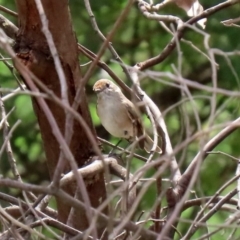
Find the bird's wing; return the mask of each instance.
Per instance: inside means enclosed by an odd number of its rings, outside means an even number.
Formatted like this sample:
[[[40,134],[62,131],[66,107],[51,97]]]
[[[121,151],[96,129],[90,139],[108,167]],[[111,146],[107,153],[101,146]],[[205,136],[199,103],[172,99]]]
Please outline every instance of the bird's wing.
[[[142,126],[141,122],[135,108],[134,104],[127,99],[127,104],[124,105],[126,106],[128,115],[132,122],[134,126],[135,135],[139,138],[141,137],[142,138],[139,142],[139,145],[143,150],[144,146],[144,140],[143,136],[144,134],[144,130]]]

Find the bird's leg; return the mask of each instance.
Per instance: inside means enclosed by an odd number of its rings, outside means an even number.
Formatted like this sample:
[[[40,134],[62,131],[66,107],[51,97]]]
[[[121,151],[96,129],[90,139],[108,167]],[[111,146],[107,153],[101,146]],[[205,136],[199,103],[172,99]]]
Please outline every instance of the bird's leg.
[[[122,139],[120,139],[110,152],[109,155],[110,157],[113,153],[114,155],[114,152],[118,145],[121,143]]]

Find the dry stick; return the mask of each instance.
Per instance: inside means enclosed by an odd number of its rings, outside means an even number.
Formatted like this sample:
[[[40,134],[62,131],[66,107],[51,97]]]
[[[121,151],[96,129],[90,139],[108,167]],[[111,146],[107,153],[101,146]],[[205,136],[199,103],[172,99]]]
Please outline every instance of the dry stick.
[[[149,186],[149,181],[148,183],[144,185],[141,189],[141,191],[134,203],[134,205],[129,212],[128,214],[129,215],[124,218],[125,224],[127,223],[128,219],[131,219],[131,217],[138,205]],[[118,190],[117,190],[111,194],[108,198],[109,199],[104,200],[104,202],[98,207],[98,211],[100,212],[107,206],[109,201],[110,201],[118,194]],[[93,227],[97,222],[97,219],[94,217],[92,223]],[[126,187],[129,183],[127,182],[126,181],[122,187]],[[162,171],[156,176],[158,176],[163,172],[163,168]],[[154,162],[155,166],[157,164],[159,164],[158,162]],[[139,170],[138,173],[144,170],[141,168],[143,170]],[[154,165],[148,164],[152,167],[154,166]],[[139,233],[141,228],[137,231]],[[125,179],[123,178],[118,175],[120,178]],[[121,169],[122,167],[118,165]],[[118,171],[121,172],[121,171],[122,170]],[[91,226],[88,227],[91,228]],[[167,162],[166,164],[168,164]],[[151,182],[150,184],[152,184]]]
[[[10,71],[11,73],[15,78],[17,82],[17,83],[22,91],[25,91],[26,89],[25,85],[21,82],[14,71],[14,67],[8,62],[7,61],[2,55],[3,54],[0,54],[1,58],[1,62],[2,60],[3,62],[7,67]],[[6,32],[6,29],[5,30]]]
[[[22,180],[19,171],[18,172],[16,161],[14,157],[10,141],[9,136],[12,136],[9,134],[8,127],[8,123],[6,118],[6,114],[3,101],[2,100],[1,95],[0,97],[0,107],[2,114],[2,119],[5,119],[3,125],[4,126],[3,130],[4,138],[6,142],[6,148],[8,159],[9,162],[14,176],[16,180],[22,182]],[[32,200],[30,201],[34,201],[36,200],[36,196],[34,194],[30,193],[28,193],[28,197]]]
[[[210,197],[206,197],[198,198],[186,201],[183,206],[182,211],[188,210],[187,209],[195,206],[199,206],[204,203],[205,203],[204,208],[200,210],[203,211],[205,211],[207,207],[210,208],[210,204],[213,203],[215,203],[214,204],[218,202],[224,198],[224,196],[215,196],[216,194],[214,196]],[[236,199],[228,199],[226,203],[231,205],[236,206],[238,202]],[[192,226],[194,224],[193,222]],[[195,223],[195,220],[194,221]]]
[[[28,226],[22,223],[15,219],[7,213],[4,210],[0,205],[0,214],[14,225],[19,227],[33,234],[35,234],[40,237],[47,240],[47,238],[42,234],[32,229]]]
[[[183,82],[188,86],[192,88],[193,88],[205,91],[212,93],[213,92],[227,96],[236,97],[240,97],[240,95],[239,91],[233,91],[227,90],[220,88],[213,89],[212,87],[206,86],[197,82],[194,82],[191,80],[184,78],[179,79],[178,77],[173,74],[169,72],[156,72],[148,70],[143,73],[141,71],[141,75],[143,76],[150,77],[154,79],[157,77],[160,78],[167,78],[178,83],[183,83]]]
[[[7,36],[12,39],[15,40],[17,32],[18,32],[18,28],[11,22],[6,18],[0,14],[0,25],[1,27],[4,31]],[[6,61],[2,55],[1,53],[0,55],[2,59],[1,59],[8,68],[15,78],[20,88],[24,91],[25,89],[21,82],[18,78],[14,72],[14,68],[11,64]]]
[[[76,94],[75,100],[76,106],[78,106],[81,100],[81,96],[85,86],[91,75],[97,63],[100,59],[108,45],[111,40],[119,27],[129,12],[134,0],[129,0],[126,6],[115,23],[112,29],[109,34],[105,40],[98,53],[97,56],[90,66],[84,77],[81,82],[79,86],[79,88]]]
[[[152,183],[150,182],[146,182],[141,188],[135,200],[134,204],[130,210],[128,214],[129,219],[138,206],[143,197],[146,193],[147,189],[149,189],[149,188]],[[157,171],[152,177],[158,179],[162,174],[168,166],[170,164],[169,161],[167,161],[159,167]],[[154,204],[147,214],[146,219],[148,219],[151,215],[152,210],[156,210],[157,206],[164,196],[165,192],[161,192],[161,193],[158,197],[154,203]],[[140,173],[140,172],[144,172],[148,169],[150,169],[150,168],[159,166],[160,161],[153,161],[147,165],[145,165],[145,171],[143,168],[139,169],[136,173],[136,175]],[[133,239],[137,238],[139,231],[138,231],[133,235]],[[165,157],[163,156],[160,159]],[[153,165],[154,163],[155,165],[155,166]],[[142,226],[143,228],[143,225]]]
[[[112,161],[111,158],[109,158],[110,162],[109,168],[110,166],[110,172],[115,175],[119,177],[124,180],[123,184],[121,184],[121,186],[109,195],[107,199],[105,199],[103,203],[98,207],[97,211],[100,212],[109,204],[109,202],[113,200],[122,190],[122,189],[126,189],[129,186],[129,198],[135,197],[135,189],[130,189],[132,184],[125,180],[127,175],[127,170],[118,164],[117,164],[116,160]],[[89,230],[91,230],[91,227],[95,225],[98,221],[97,216],[95,216],[92,221],[92,223],[89,227]],[[132,175],[130,173],[130,179],[132,179]],[[124,220],[126,219],[125,217]],[[128,185],[130,184],[130,186]],[[130,215],[131,217],[131,214]]]
[[[3,187],[8,187],[20,189],[27,191],[30,191],[43,194],[48,194],[62,199],[70,206],[72,206],[80,210],[85,210],[85,204],[78,200],[74,198],[60,189],[46,187],[30,184],[24,183],[24,184],[13,180],[5,179],[0,179],[0,186]],[[109,219],[106,215],[91,207],[89,210],[93,212],[96,215],[98,215],[99,219],[98,218],[99,223],[106,224]],[[150,231],[145,229],[141,229],[141,232],[142,236],[146,239],[152,240],[156,240],[157,235],[154,233]],[[138,230],[139,228],[140,227],[131,222],[126,223],[126,229],[127,229],[134,232]],[[113,220],[115,225],[120,224],[118,223],[122,220]]]
[[[41,219],[36,221],[30,224],[29,226],[32,228],[38,227],[43,225],[44,222],[45,224],[55,228],[59,230],[72,236],[74,236],[81,233],[81,231],[79,231],[65,224],[54,219],[48,218],[43,218]],[[90,240],[94,239],[94,238],[90,236],[89,235],[87,239]]]
[[[7,120],[10,115],[15,109],[15,107],[13,107],[8,113],[7,115],[5,112],[4,116],[5,114],[4,118],[2,113],[2,117],[0,123],[0,131],[4,125],[7,124],[7,127],[9,127],[9,125],[7,121]],[[2,105],[3,107],[3,99],[2,97],[1,99],[1,94],[0,92],[0,96],[1,100],[0,98],[0,110]]]
[[[151,161],[154,155],[154,151],[156,150],[158,143],[158,134],[156,125],[155,120],[156,119],[154,115],[154,118],[153,115],[148,106],[145,105],[145,110],[150,119],[153,129],[154,136],[153,141],[152,152],[149,157],[146,163],[147,164]],[[157,196],[160,196],[161,194],[161,176],[158,176],[156,180],[157,192]],[[156,208],[155,211],[155,217],[156,219],[160,219],[161,201],[159,201],[159,203]],[[139,175],[134,177],[134,183],[132,184],[136,185],[140,178],[142,177],[143,173],[139,173]],[[160,230],[160,225],[158,221],[156,221],[155,224],[155,232],[159,232]],[[134,82],[134,77],[135,76],[131,75],[131,79],[133,79],[134,87],[137,85],[138,86],[140,85],[139,82],[136,78]],[[165,152],[165,147],[167,146],[164,146],[164,149],[161,151]],[[162,140],[165,135],[166,135],[165,133],[163,137],[162,135]],[[162,141],[165,142],[165,139]],[[162,131],[162,126],[161,129]]]
[[[234,190],[227,195],[226,196],[224,200],[226,201],[221,202],[221,201],[212,209],[209,211],[213,211],[213,215],[218,209],[220,209],[222,205],[232,197],[237,194],[237,189]],[[225,222],[227,223],[223,226],[222,225],[217,229],[207,234],[206,234],[199,238],[198,239],[198,240],[202,239],[201,240],[208,238],[206,237],[209,237],[214,234],[223,229],[223,227],[229,226],[230,226],[235,219],[231,219],[230,217],[230,220]],[[190,238],[183,238],[184,240],[188,240]],[[240,225],[235,226],[238,228],[239,226]],[[239,219],[239,216],[238,217]]]
[[[109,75],[110,76],[114,79],[119,86],[130,95],[132,92],[131,88],[128,87],[113,71],[108,67],[106,63],[99,60],[98,59],[97,65],[106,71]],[[78,50],[82,53],[87,57],[93,61],[97,58],[97,55],[96,55],[88,49],[86,48],[82,45],[78,43]]]
[[[239,25],[235,24],[236,23],[240,21],[240,17],[237,18],[233,19],[232,19],[221,21],[222,24],[228,27],[232,26],[239,27],[240,27]]]
[[[234,121],[228,126],[224,129],[218,134],[214,137],[204,146],[203,150],[199,152],[190,164],[182,176],[180,180],[178,185],[171,191],[172,197],[174,200],[178,199],[177,205],[175,201],[175,207],[173,211],[172,210],[171,215],[169,219],[159,237],[159,239],[163,236],[168,232],[170,227],[175,220],[175,216],[177,216],[181,210],[182,207],[186,198],[187,198],[188,192],[187,190],[191,189],[195,182],[197,173],[196,171],[197,167],[206,157],[208,155],[207,152],[209,152],[234,131],[240,127],[240,118],[238,118],[238,119]]]
[[[209,56],[206,54],[200,49],[196,46],[190,41],[183,38],[182,37],[181,42],[183,42],[190,46],[195,50],[204,56],[209,60],[210,60]],[[160,21],[159,23],[163,28],[166,32],[172,35],[174,35],[174,34],[166,25],[163,21]],[[153,11],[155,9],[152,9],[152,8],[156,6],[155,4],[155,6],[151,6],[151,9],[149,9],[149,11]],[[163,3],[170,3],[170,1],[166,2]],[[218,68],[218,64],[216,63],[215,64]],[[166,4],[162,4],[163,6]],[[154,14],[156,14],[155,11]]]
[[[192,18],[185,23],[187,24],[185,24],[178,29],[177,32],[176,37],[179,39],[181,39],[183,35],[183,31],[186,29],[187,25],[190,25],[197,22],[199,20],[207,17],[213,14],[214,13],[231,6],[239,2],[240,2],[240,0],[228,0],[230,1],[226,1],[208,9],[207,9],[197,16]],[[151,58],[139,63],[138,64],[140,68],[140,70],[143,70],[156,65],[160,63],[167,58],[174,49],[175,49],[176,45],[175,37],[173,37],[171,41],[169,43],[158,56]]]
[[[111,143],[106,140],[99,137],[98,136],[98,140],[103,143],[112,147],[114,147],[119,150],[120,150],[125,153],[130,154],[131,152],[125,149],[115,145]],[[147,158],[144,157],[138,154],[134,153],[133,152],[133,156],[136,158],[145,162],[147,161]]]
[[[7,118],[4,106],[1,95],[0,98],[0,107],[2,115],[2,119],[4,119],[3,126],[3,137],[5,141],[6,139],[6,149],[8,157],[8,160],[10,164],[12,170],[13,176],[14,174],[15,179],[21,182],[22,182],[21,176],[20,175],[18,171],[16,161],[13,155],[13,154],[10,141],[9,138],[7,141],[8,135],[9,137],[8,125]]]
[[[157,126],[160,131],[160,134],[162,138],[163,144],[163,154],[165,154],[171,156],[170,167],[173,178],[173,182],[176,184],[179,179],[181,175],[178,165],[174,156],[172,156],[173,150],[166,126],[165,122],[159,109],[147,94],[141,89],[139,84],[137,72],[138,72],[139,68],[140,67],[136,66],[131,69],[131,75],[134,82],[137,93],[142,98],[144,102],[150,109],[151,113],[152,113]]]
[[[7,136],[6,136],[2,145],[0,149],[0,160],[2,155],[4,151],[4,150],[7,145],[7,144],[11,137],[13,132],[21,122],[21,120],[18,120],[13,126],[10,131],[9,131]]]
[[[3,28],[7,35],[8,36],[13,39],[15,39],[16,35],[16,33],[18,29],[15,25],[2,15],[0,13],[0,24],[1,28]]]
[[[92,11],[91,6],[89,2],[89,0],[84,0],[84,1],[86,8],[87,11],[90,18],[91,23],[94,30],[100,38],[102,40],[105,42],[106,40],[106,38],[100,30],[97,24],[96,18],[95,17]],[[108,45],[109,46],[107,46],[112,55],[117,62],[119,62],[124,72],[128,78],[129,79],[131,79],[131,77],[128,71],[128,70],[123,63],[123,62],[120,57],[116,51],[113,47],[111,41],[110,43],[110,39],[108,42],[107,40]]]
[[[43,93],[31,91],[26,90],[22,91],[18,88],[14,89],[0,88],[0,92],[10,92],[10,94],[8,94],[2,97],[2,101],[4,102],[13,97],[19,95],[26,95],[34,97],[41,97],[46,99],[50,99],[49,95]]]
[[[106,48],[108,47],[109,43],[115,34],[117,30],[129,12],[131,8],[134,1],[135,0],[129,0],[126,6],[115,23],[107,38],[106,38],[99,51],[96,58],[91,64],[83,78],[80,83],[78,87],[74,101],[72,106],[74,110],[78,108],[78,107],[81,102],[81,97],[84,93],[85,86],[98,62],[103,54]],[[110,179],[107,167],[106,170],[106,175],[105,173],[106,178],[106,182],[110,182]],[[110,189],[107,188],[107,192],[110,192]],[[110,215],[111,213],[111,207],[110,209]],[[106,185],[109,186],[110,188],[110,185]],[[101,157],[101,155],[98,156]]]
[[[215,65],[215,58],[214,53],[209,46],[209,43],[210,35],[207,35],[204,39],[204,44],[206,49],[208,50],[211,61],[210,60],[212,72],[212,81],[213,89],[215,90],[217,87],[217,69]],[[208,122],[209,126],[212,126],[214,122],[215,118],[215,115],[217,103],[216,99],[217,95],[215,91],[213,91],[211,99],[211,110],[209,120]]]
[[[104,165],[102,161],[103,160],[96,159],[98,160],[95,160],[90,164],[77,170],[78,172],[78,174],[82,175],[83,178],[92,178],[90,177],[95,176],[99,173],[104,171]],[[112,157],[108,157],[110,158],[104,158],[105,164],[112,168],[115,175],[116,175],[122,179],[124,179],[126,174],[127,173],[123,172],[124,168],[122,166],[118,165],[117,160]],[[69,172],[62,177],[60,181],[60,187],[68,185],[69,183],[75,180],[73,172]]]
[[[41,216],[40,218],[36,212],[35,208],[33,207],[32,206],[28,201],[28,199],[24,196],[26,200],[26,202],[29,208],[28,208],[31,212],[28,216],[24,218],[24,221],[26,225],[30,225],[32,223],[37,220],[41,220]],[[49,232],[56,238],[59,239],[59,235],[55,232],[43,222],[42,224],[42,228],[43,227]],[[26,236],[22,234],[24,237],[24,238],[28,239],[27,238]],[[22,215],[25,216],[25,214]]]
[[[176,22],[179,27],[183,25],[183,21],[178,17],[170,15],[163,15],[153,14],[149,12],[149,8],[151,8],[151,6],[147,3],[146,2],[141,0],[142,1],[138,1],[138,6],[140,10],[145,17],[149,19],[160,21],[169,22]],[[163,8],[163,5],[162,6]]]
[[[204,160],[208,154],[207,152],[211,151],[214,148],[222,141],[234,131],[240,127],[240,118],[238,118],[230,124],[221,131],[214,137],[204,146],[203,150],[199,152],[190,164],[182,176],[182,177],[179,182],[179,186],[180,186],[184,185],[187,178],[191,177],[191,176],[198,161],[202,158],[202,160]]]
[[[1,5],[0,6],[0,10],[11,15],[15,17],[19,16],[18,15],[17,13]]]
[[[196,222],[200,222],[200,220],[199,220],[201,216],[208,206],[217,199],[217,198],[223,190],[235,181],[239,179],[239,175],[236,176],[231,179],[226,183],[217,191],[213,197],[209,199],[209,201],[205,204],[204,208],[200,211],[194,220],[192,225],[189,228],[187,233],[186,234],[185,238],[187,239],[188,236],[197,230]]]
[[[29,225],[33,228],[33,227],[37,227],[34,225],[41,225],[42,221],[45,222],[45,221],[51,226],[53,226],[64,232],[66,232],[72,235],[75,235],[81,232],[69,226],[56,220],[57,214],[55,211],[49,208],[48,207],[45,214],[38,210],[35,210],[35,212],[41,219],[37,221],[39,223],[38,224],[35,222]],[[0,198],[5,201],[6,201],[15,205],[19,205],[20,202],[22,209],[23,210],[27,210],[29,207],[30,206],[26,203],[20,200],[6,194],[2,193],[0,193]],[[12,207],[8,207],[6,208],[3,209],[8,213],[10,213]],[[0,237],[1,239],[1,236],[7,233],[7,231],[1,233]],[[20,207],[17,207],[16,211],[17,209],[18,213],[20,211]],[[23,229],[19,229],[20,232],[24,230]]]
[[[50,217],[37,210],[35,210],[36,213],[38,217],[42,217],[40,219],[35,222],[31,223],[30,226],[32,228],[39,226],[41,226],[43,223],[54,227],[73,236],[81,232],[61,222],[56,220],[57,215],[56,211],[55,214]],[[19,200],[16,199],[11,196],[4,196],[4,198],[2,198],[2,193],[0,193],[0,198],[7,201],[8,203],[10,202],[14,204],[19,204]],[[25,208],[23,210],[30,208],[28,207],[30,206],[26,203],[21,201],[21,206]],[[12,207],[8,207],[6,208],[3,209],[8,213],[10,213]],[[0,238],[3,237],[4,234],[7,234],[7,231],[1,233]],[[18,232],[25,231],[25,230],[20,228]],[[18,212],[20,211],[18,206],[17,208]]]
[[[173,213],[171,218],[169,220],[169,224],[173,222],[174,220],[174,215],[179,213],[178,212],[180,211],[185,199],[186,199],[187,195],[188,194],[186,190],[187,188],[189,189],[193,186],[194,182],[195,179],[192,177],[195,171],[195,169],[198,164],[199,163],[205,159],[208,154],[206,153],[210,151],[215,147],[223,140],[228,136],[234,131],[240,127],[240,118],[238,118],[238,119],[234,121],[228,126],[224,129],[218,134],[209,141],[204,147],[202,151],[198,153],[184,173],[181,178],[179,182],[179,185],[175,187],[174,191],[177,196],[174,197],[181,198],[181,199],[176,206]]]
[[[158,197],[162,195],[162,178],[160,175],[156,180],[157,195]],[[160,220],[161,206],[161,201],[159,201],[159,204],[157,204],[155,212],[155,218],[159,220]],[[161,231],[161,226],[159,221],[157,221],[154,223],[155,227],[154,225],[154,230],[157,234],[158,233]]]
[[[238,197],[238,201],[237,208],[239,211],[240,207],[240,178],[238,178],[237,183]],[[236,174],[238,176],[240,176],[240,164],[238,161],[238,164]]]
[[[12,196],[0,192],[0,199],[7,202],[12,204],[13,205],[20,205],[21,203],[21,207],[25,209],[23,210],[27,210],[29,207],[24,201],[16,198]],[[49,207],[46,208],[42,211],[36,210],[39,215],[39,216],[43,216],[44,217],[46,215],[53,218],[56,218],[57,216],[57,212],[51,208]],[[44,213],[45,215],[43,215]]]
[[[161,3],[155,5],[154,6],[152,2],[154,1],[151,1],[151,4],[149,4],[145,2],[143,3],[146,4],[146,7],[148,11],[158,11],[162,8],[166,6],[168,4],[172,2],[173,1],[165,1]]]
[[[238,228],[234,228],[236,229],[233,229],[231,233],[230,233],[228,238],[227,239],[227,240],[231,240],[235,238],[232,238],[235,236],[233,235],[237,233],[235,232],[239,229]]]
[[[237,191],[239,190],[235,189],[233,190],[221,199],[212,209],[199,220],[199,222],[195,224],[194,228],[198,228],[198,223],[205,222],[207,220],[215,214],[220,207],[227,202],[234,196],[239,192]],[[189,239],[189,236],[186,235],[184,239]],[[191,232],[190,237],[195,231],[195,229]],[[239,174],[238,177],[239,179]]]
[[[231,155],[221,151],[210,151],[206,153],[209,154],[221,154],[230,158],[238,163],[239,163],[239,158],[234,157]]]

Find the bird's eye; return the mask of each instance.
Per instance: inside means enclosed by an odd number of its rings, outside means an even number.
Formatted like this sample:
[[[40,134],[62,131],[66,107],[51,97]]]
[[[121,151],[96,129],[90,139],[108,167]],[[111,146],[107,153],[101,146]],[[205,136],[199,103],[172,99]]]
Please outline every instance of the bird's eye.
[[[106,83],[106,87],[109,88],[110,86],[110,84],[108,83]]]

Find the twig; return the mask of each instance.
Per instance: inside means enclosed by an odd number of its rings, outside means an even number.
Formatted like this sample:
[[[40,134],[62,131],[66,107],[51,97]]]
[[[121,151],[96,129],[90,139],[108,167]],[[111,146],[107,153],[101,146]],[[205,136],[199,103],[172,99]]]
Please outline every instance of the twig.
[[[17,31],[18,31],[18,29],[15,25],[2,15],[0,13],[0,25],[2,29],[4,29],[5,32],[8,37],[12,39],[15,39]]]
[[[150,13],[149,10],[154,6],[150,6],[147,2],[140,0],[138,2],[138,4],[139,8],[142,13],[146,18],[159,21],[170,22],[176,22],[178,26],[179,27],[183,25],[183,24],[182,20],[178,17],[170,15],[160,15],[155,13],[155,14]],[[167,4],[164,3],[160,6],[162,7]],[[152,9],[155,10],[157,9]]]
[[[229,0],[207,9],[197,16],[192,18],[189,20],[178,29],[176,34],[163,50],[159,55],[152,58],[146,60],[142,62],[138,63],[139,69],[140,70],[144,70],[155,65],[160,63],[166,59],[175,48],[176,46],[176,39],[174,38],[178,38],[179,40],[183,37],[183,33],[187,26],[197,22],[197,21],[201,19],[206,18],[219,11],[226,8],[238,3],[240,1],[238,0]]]
[[[108,141],[99,137],[98,136],[98,140],[107,145],[112,146],[110,147],[115,147],[116,149],[121,150],[121,151],[126,153],[128,154],[132,153],[131,152],[118,146],[116,146]],[[134,157],[139,159],[140,160],[144,161],[145,163],[147,160],[148,159],[138,154],[134,153],[133,154]]]
[[[47,240],[47,238],[42,234],[37,231],[32,229],[28,226],[22,223],[15,219],[4,211],[4,210],[0,205],[0,212],[2,216],[3,216],[13,224],[16,226],[17,226],[33,234],[35,234],[40,237]]]
[[[238,17],[238,18],[226,20],[221,22],[222,24],[228,27],[233,26],[240,27],[240,26],[235,24],[236,23],[240,21],[240,17]]]
[[[18,15],[17,13],[1,5],[0,6],[0,10],[11,15],[15,17],[19,16]]]
[[[240,93],[237,91],[231,91],[220,88],[215,88],[215,89],[209,86],[206,86],[197,82],[195,82],[185,78],[179,78],[175,75],[169,72],[159,72],[147,70],[148,71],[143,72],[139,72],[140,76],[143,76],[150,77],[157,80],[163,78],[168,78],[168,80],[170,80],[183,84],[183,83],[192,88],[201,90],[206,91],[211,93],[215,92],[214,93],[222,94],[226,96],[236,97],[240,97]]]
[[[119,86],[130,95],[132,92],[131,88],[128,87],[113,71],[109,68],[107,64],[99,60],[98,59],[97,65],[106,71],[109,75],[110,76],[114,79]],[[96,55],[88,49],[83,46],[82,45],[78,43],[78,50],[82,53],[87,57],[93,61],[97,58],[97,55]]]
[[[196,228],[195,223],[198,222],[199,222],[199,220],[202,215],[202,214],[209,205],[216,200],[222,191],[232,183],[238,179],[239,178],[239,174],[238,176],[236,176],[231,179],[226,183],[216,192],[214,196],[210,198],[208,202],[206,203],[204,207],[198,214],[194,220],[192,225],[189,227],[188,231],[185,236],[186,240],[187,238],[187,237],[191,235],[193,231],[196,231]]]
[[[32,191],[32,192],[48,194],[63,199],[68,205],[73,207],[82,211],[85,209],[85,204],[69,195],[62,190],[60,189],[44,187],[37,185],[30,184],[24,183],[24,184],[13,180],[7,179],[0,179],[0,186],[5,187],[10,187],[20,189],[27,191]],[[87,210],[94,212],[94,215],[98,215],[98,222],[106,225],[109,220],[107,216],[104,214],[91,207],[91,208]],[[157,235],[154,233],[150,231],[145,229],[141,229],[140,234],[147,239],[152,240],[156,240]],[[129,230],[135,232],[140,228],[132,222],[127,222],[125,227]],[[114,225],[117,225],[122,221],[120,220],[113,219]]]
[[[240,208],[240,178],[238,178],[237,183],[238,198],[238,202],[237,207],[238,211]],[[236,171],[236,175],[239,176],[240,176],[240,162],[238,162],[237,170]]]
[[[152,113],[158,129],[158,133],[159,133],[162,139],[163,143],[162,147],[163,153],[164,154],[171,156],[170,167],[172,174],[173,178],[173,182],[176,184],[179,179],[181,175],[178,165],[174,156],[172,156],[173,151],[169,135],[168,134],[167,128],[161,113],[159,109],[147,94],[141,89],[139,84],[138,83],[138,72],[139,68],[138,65],[131,69],[131,75],[133,80],[133,84],[135,84],[135,88],[137,92],[137,94],[141,97],[144,102],[150,109]]]
[[[13,132],[21,122],[21,120],[18,120],[13,126],[6,136],[5,137],[5,138],[0,150],[0,159],[2,155],[5,148],[8,144],[9,141],[11,137]]]
[[[91,6],[89,2],[89,0],[84,0],[85,6],[87,11],[90,18],[91,23],[94,30],[100,38],[102,40],[105,42],[106,41],[106,37],[103,34],[99,28],[97,24],[97,22],[91,8]],[[132,79],[131,78],[129,74],[128,70],[123,63],[123,62],[118,54],[112,45],[112,44],[109,39],[109,42],[107,41],[108,46],[107,46],[112,55],[117,62],[119,62],[124,72],[128,78],[128,79]]]
[[[205,197],[192,199],[185,202],[183,206],[182,211],[184,211],[189,208],[191,207],[198,206],[204,203],[210,208],[210,204],[219,202],[220,200],[224,198],[223,196],[219,196],[215,197],[216,196],[213,196],[209,197]],[[228,204],[232,204],[230,205],[236,206],[238,202],[236,199],[227,199],[229,200],[225,202]],[[202,208],[201,211],[205,211],[206,209],[205,205],[203,210]],[[210,202],[211,200],[211,203]]]
[[[199,224],[205,221],[211,217],[215,212],[217,212],[218,208],[219,210],[223,204],[224,204],[230,199],[238,192],[237,189],[235,189],[232,191],[224,197],[203,217],[199,220],[199,223],[195,223],[197,224],[193,227],[192,231],[188,231],[188,233],[181,239],[186,240],[190,238],[188,237],[191,237],[195,231],[195,227],[196,228],[200,226]],[[210,234],[208,236],[212,235],[212,233],[208,233]],[[215,234],[215,231],[214,232]]]
[[[168,194],[168,201],[171,202],[171,206],[172,208],[170,217],[159,237],[159,239],[167,233],[172,224],[175,220],[175,215],[176,217],[179,213],[189,192],[196,180],[199,169],[199,167],[202,162],[206,157],[208,152],[210,151],[216,146],[231,133],[240,127],[240,118],[237,119],[230,124],[218,134],[210,140],[196,156],[190,164],[184,173],[179,181],[178,185],[174,188],[173,189],[169,189]]]

